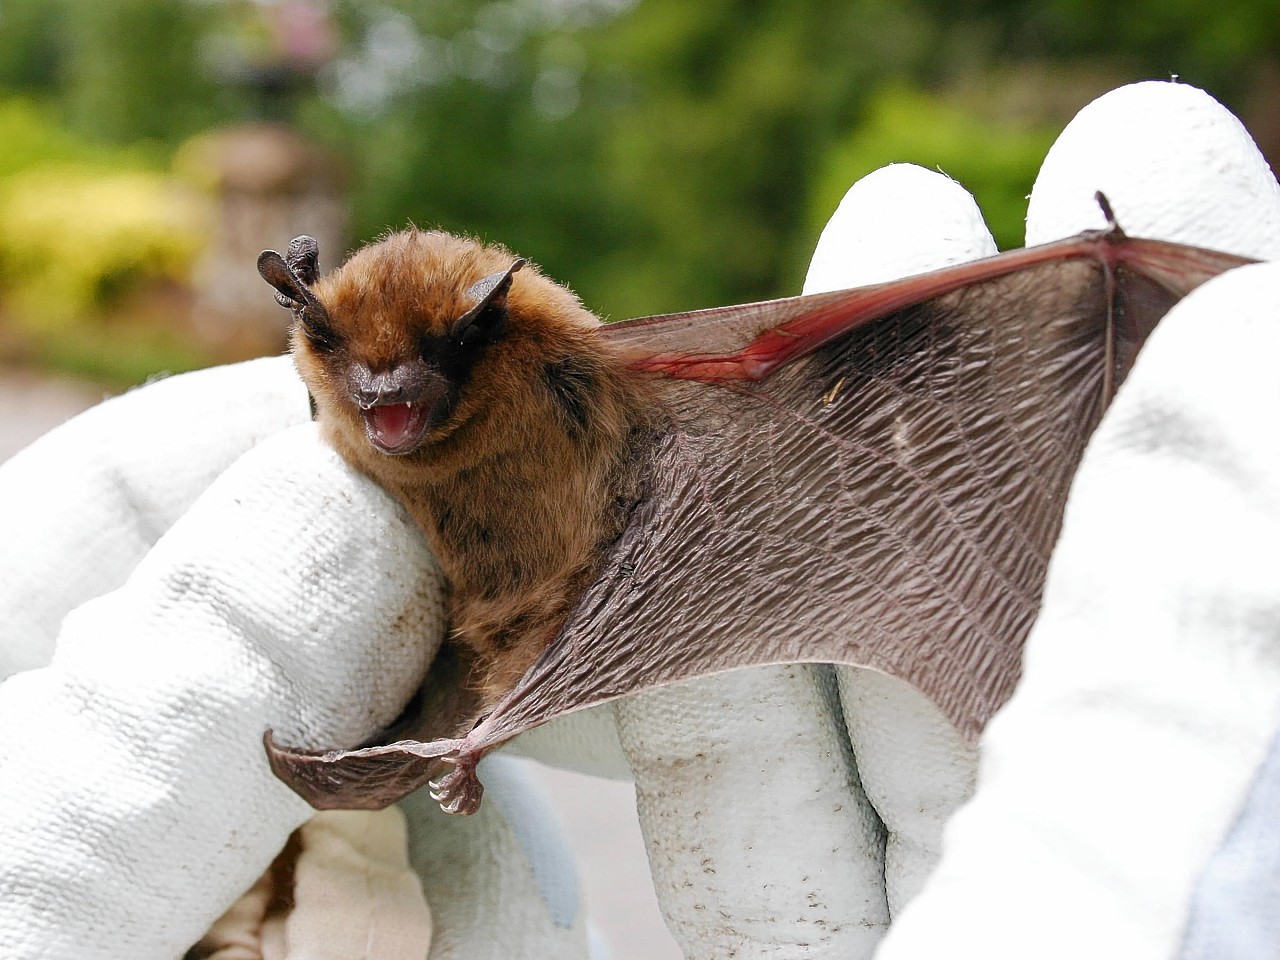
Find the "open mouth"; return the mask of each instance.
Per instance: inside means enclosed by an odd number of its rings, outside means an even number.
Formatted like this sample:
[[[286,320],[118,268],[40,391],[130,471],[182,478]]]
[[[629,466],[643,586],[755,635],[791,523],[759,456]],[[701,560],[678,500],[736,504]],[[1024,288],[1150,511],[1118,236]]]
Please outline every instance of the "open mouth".
[[[401,455],[412,452],[421,442],[428,426],[430,407],[427,403],[402,403],[380,404],[361,410],[368,439],[378,449],[386,454]]]

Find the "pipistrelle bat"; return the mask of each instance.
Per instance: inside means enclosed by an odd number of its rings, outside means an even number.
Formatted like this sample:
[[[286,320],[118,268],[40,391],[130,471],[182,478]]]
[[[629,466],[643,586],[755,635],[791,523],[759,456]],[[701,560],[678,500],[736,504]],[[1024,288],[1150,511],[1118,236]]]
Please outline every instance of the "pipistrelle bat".
[[[448,763],[433,792],[450,812],[473,812],[482,796],[474,765],[488,749],[555,716],[649,687],[743,666],[787,662],[839,662],[878,669],[907,680],[931,698],[970,741],[1014,688],[1074,469],[1092,431],[1160,316],[1197,284],[1246,260],[1217,252],[1124,236],[1101,197],[1109,228],[894,282],[851,290],[601,325],[570,293],[506,250],[440,233],[409,230],[362,249],[330,276],[319,277],[314,241],[298,237],[285,257],[264,251],[258,268],[295,315],[294,353],[326,436],[347,459],[397,496],[421,525],[452,584],[451,634],[414,709],[376,745],[317,754],[266,745],[275,772],[317,807],[379,807],[395,801]]]

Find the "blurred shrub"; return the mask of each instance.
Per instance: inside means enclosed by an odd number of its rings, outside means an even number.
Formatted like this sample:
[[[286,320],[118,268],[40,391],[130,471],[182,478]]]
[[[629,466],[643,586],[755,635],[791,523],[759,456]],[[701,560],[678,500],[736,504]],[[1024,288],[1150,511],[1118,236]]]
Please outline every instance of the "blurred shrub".
[[[0,101],[0,180],[42,163],[69,162],[92,164],[107,168],[138,167],[145,163],[144,155],[136,148],[109,147],[87,141],[58,122],[56,109],[22,98],[12,98]]]
[[[22,359],[86,373],[118,383],[128,383],[161,365],[177,369],[202,362],[183,343],[184,293],[172,293],[185,285],[208,228],[206,204],[164,171],[148,168],[147,157],[141,151],[88,143],[59,124],[53,111],[27,100],[0,101],[0,359]],[[141,308],[137,300],[157,293],[177,310]]]
[[[815,236],[851,184],[884,164],[906,161],[939,171],[957,181],[974,195],[1001,250],[1023,246],[1026,200],[1041,163],[1059,128],[992,120],[966,105],[900,87],[880,91],[869,103],[864,122],[830,150],[815,184],[810,209]]]
[[[84,322],[97,306],[107,306],[140,282],[154,280],[186,281],[200,246],[204,224],[203,207],[168,178],[156,172],[117,170],[84,164],[52,163],[38,165],[0,180],[0,294],[10,314],[26,325],[66,327]]]

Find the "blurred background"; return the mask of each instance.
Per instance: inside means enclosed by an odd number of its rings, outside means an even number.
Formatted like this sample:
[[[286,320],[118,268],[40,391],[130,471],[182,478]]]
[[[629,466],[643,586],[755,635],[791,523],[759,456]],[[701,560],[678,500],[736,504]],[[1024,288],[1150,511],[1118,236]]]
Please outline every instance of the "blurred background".
[[[257,253],[305,232],[321,238],[322,269],[331,268],[352,247],[411,221],[501,241],[569,284],[602,317],[619,318],[796,293],[821,226],[851,182],[883,163],[905,159],[943,170],[975,192],[1002,247],[1019,246],[1026,197],[1045,151],[1065,122],[1093,97],[1123,82],[1175,76],[1207,89],[1240,115],[1274,165],[1280,154],[1280,20],[1273,0],[853,0],[845,3],[753,0],[0,0],[0,458],[86,403],[155,375],[282,350],[286,317],[253,267]],[[676,957],[648,889],[628,786],[547,773],[584,864],[584,884],[619,959]]]
[[[886,161],[910,160],[941,169],[974,190],[1003,246],[1018,246],[1024,205],[1040,157],[1064,122],[1095,95],[1124,81],[1175,75],[1210,90],[1243,118],[1270,157],[1280,155],[1280,19],[1272,0],[862,0],[821,4],[787,0],[63,0],[0,0],[0,366],[67,372],[116,390],[151,375],[279,349],[285,317],[253,270],[255,253],[304,231],[319,235],[326,269],[350,247],[410,221],[500,240],[574,287],[592,310],[616,318],[795,293],[822,222],[851,181]]]

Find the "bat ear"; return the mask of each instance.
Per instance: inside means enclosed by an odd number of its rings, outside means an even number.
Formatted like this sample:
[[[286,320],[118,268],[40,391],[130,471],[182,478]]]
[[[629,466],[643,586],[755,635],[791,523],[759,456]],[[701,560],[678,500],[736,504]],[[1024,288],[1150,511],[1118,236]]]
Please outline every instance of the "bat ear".
[[[453,336],[464,343],[482,339],[493,340],[507,317],[507,301],[512,282],[513,275],[525,265],[526,260],[521,258],[514,261],[507,270],[488,275],[475,283],[466,292],[467,296],[474,300],[475,304],[454,323]]]
[[[285,259],[288,266],[299,280],[308,287],[312,286],[319,277],[318,262],[318,243],[315,238],[305,235],[301,235],[290,241]]]
[[[323,306],[283,256],[273,250],[265,250],[259,256],[257,262],[258,273],[276,290],[276,301],[295,312],[308,339],[317,348],[327,350],[337,346],[337,336],[329,325],[328,316]],[[296,259],[306,275],[314,275],[317,251],[315,241],[308,237],[298,237],[289,246],[290,259]],[[310,241],[310,246],[305,245],[304,241]]]
[[[513,275],[528,262],[522,258],[517,258],[507,270],[488,275],[475,283],[466,292],[468,296],[477,304],[471,310],[482,309],[487,306],[505,307],[505,301],[510,289]]]
[[[277,292],[277,301],[287,308],[300,309],[315,298],[278,252],[264,249],[257,259],[257,269],[260,274]]]

